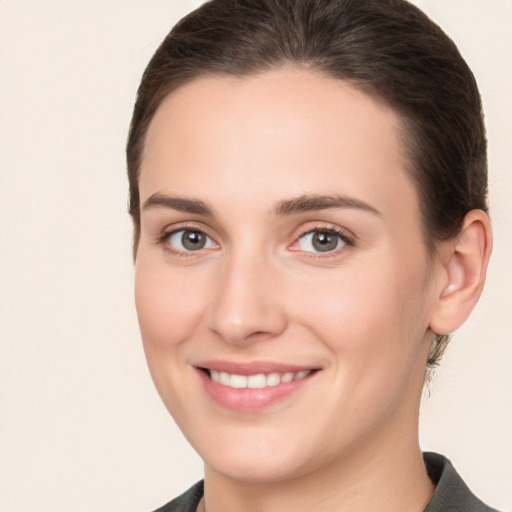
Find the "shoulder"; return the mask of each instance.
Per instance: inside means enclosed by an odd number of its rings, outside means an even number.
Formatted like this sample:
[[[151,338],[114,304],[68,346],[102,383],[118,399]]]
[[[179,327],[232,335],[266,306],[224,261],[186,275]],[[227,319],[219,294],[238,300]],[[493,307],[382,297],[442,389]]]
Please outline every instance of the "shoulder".
[[[427,452],[423,455],[428,474],[431,479],[436,486],[436,489],[432,498],[424,512],[499,512],[484,504],[473,494],[459,475],[450,461],[443,456],[436,453]]]
[[[203,495],[204,489],[204,485],[203,481],[198,482],[184,493],[153,512],[196,512],[197,507]]]

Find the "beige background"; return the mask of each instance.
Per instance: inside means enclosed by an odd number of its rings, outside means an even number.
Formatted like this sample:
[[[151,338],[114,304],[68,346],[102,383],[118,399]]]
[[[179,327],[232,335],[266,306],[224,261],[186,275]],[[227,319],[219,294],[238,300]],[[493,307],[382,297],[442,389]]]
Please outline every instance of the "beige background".
[[[130,225],[126,210],[127,183],[125,178],[124,145],[134,95],[143,67],[173,22],[201,2],[185,0],[0,0],[0,392],[0,512],[140,512],[155,508],[192,484],[201,474],[201,462],[183,440],[155,393],[143,359],[132,296],[133,273],[130,257]],[[467,326],[457,334],[423,406],[421,433],[423,447],[447,454],[477,494],[501,510],[512,510],[512,267],[512,141],[511,0],[427,0],[417,2],[453,36],[478,77],[486,110],[490,148],[491,203],[496,242],[486,293]]]

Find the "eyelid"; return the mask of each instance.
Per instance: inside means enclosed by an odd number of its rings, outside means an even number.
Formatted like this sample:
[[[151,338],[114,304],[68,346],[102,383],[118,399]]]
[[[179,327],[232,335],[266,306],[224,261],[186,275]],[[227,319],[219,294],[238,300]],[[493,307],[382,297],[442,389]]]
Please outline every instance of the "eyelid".
[[[319,258],[336,256],[345,251],[349,247],[355,246],[357,241],[357,236],[350,231],[334,224],[316,224],[308,223],[308,226],[303,226],[293,234],[293,242],[289,245],[289,249],[295,252],[301,252],[308,257]],[[329,233],[339,237],[343,242],[343,246],[335,249],[331,251],[327,251],[323,253],[319,251],[303,251],[299,248],[291,248],[298,243],[302,237],[312,233]]]
[[[220,244],[216,241],[215,237],[211,234],[209,229],[206,228],[199,223],[188,221],[167,226],[161,230],[155,241],[155,244],[163,246],[166,251],[176,255],[184,257],[197,256],[205,251],[216,250]],[[174,234],[181,231],[196,231],[202,233],[207,237],[215,244],[216,248],[203,248],[196,251],[186,250],[185,251],[178,249],[172,247],[169,242],[169,238]]]
[[[288,245],[288,249],[294,252],[301,252],[308,257],[319,258],[326,258],[338,255],[349,247],[352,247],[356,245],[358,237],[347,229],[331,223],[322,223],[308,222],[295,231],[292,237],[292,243]],[[202,253],[220,248],[220,244],[217,240],[218,237],[212,234],[210,229],[199,222],[191,221],[184,222],[173,224],[164,227],[154,241],[155,244],[164,246],[165,250],[176,255],[187,257],[190,256],[197,256]],[[293,245],[297,244],[300,238],[308,234],[316,232],[321,233],[330,233],[340,237],[344,243],[342,247],[324,253],[320,252],[306,251],[302,251],[298,248],[292,248]],[[198,231],[206,236],[215,244],[215,248],[198,249],[197,251],[182,251],[178,249],[173,249],[168,242],[170,235],[183,230]]]

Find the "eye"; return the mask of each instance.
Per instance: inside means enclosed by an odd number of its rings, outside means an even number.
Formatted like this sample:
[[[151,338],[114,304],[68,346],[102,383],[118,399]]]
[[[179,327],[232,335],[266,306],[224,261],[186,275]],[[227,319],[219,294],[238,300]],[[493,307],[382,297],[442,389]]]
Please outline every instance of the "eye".
[[[306,252],[315,252],[322,253],[334,251],[350,243],[345,236],[330,230],[329,231],[315,230],[304,234],[298,240],[298,250]]]
[[[189,229],[181,229],[168,235],[167,240],[172,249],[183,252],[196,251],[203,249],[215,248],[217,246],[210,237],[201,231]]]

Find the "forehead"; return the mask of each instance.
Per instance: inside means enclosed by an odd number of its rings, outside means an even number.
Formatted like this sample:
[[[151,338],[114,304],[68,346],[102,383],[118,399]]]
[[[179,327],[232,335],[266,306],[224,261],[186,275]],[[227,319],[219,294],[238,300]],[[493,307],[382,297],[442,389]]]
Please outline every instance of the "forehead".
[[[407,162],[400,137],[401,122],[397,114],[388,106],[343,81],[324,77],[304,69],[284,69],[271,71],[248,77],[212,76],[200,78],[171,93],[159,107],[149,127],[142,159],[140,183],[142,201],[155,192],[170,192],[188,195],[194,190],[200,195],[219,196],[219,200],[228,200],[236,197],[250,205],[260,191],[268,200],[279,200],[284,195],[290,196],[312,193],[340,193],[358,197],[368,202],[393,204],[399,196],[404,207],[417,208],[415,191],[405,171]]]

